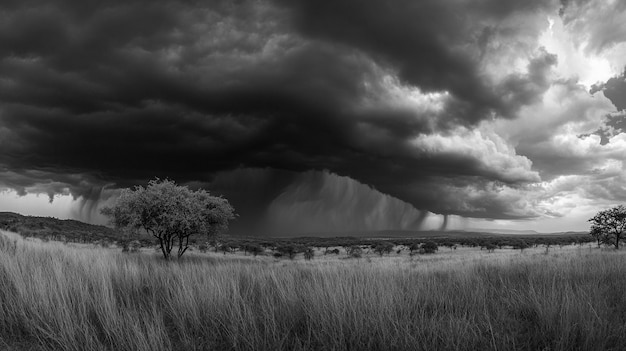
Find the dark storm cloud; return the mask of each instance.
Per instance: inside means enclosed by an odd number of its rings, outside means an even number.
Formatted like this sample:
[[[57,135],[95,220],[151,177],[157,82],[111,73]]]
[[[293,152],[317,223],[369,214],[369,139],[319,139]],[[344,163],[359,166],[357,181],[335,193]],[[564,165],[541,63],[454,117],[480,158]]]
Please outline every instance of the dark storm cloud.
[[[592,94],[596,92],[601,91],[616,107],[619,111],[626,109],[626,69],[621,75],[614,77],[610,78],[607,82],[599,84],[592,86],[591,92]]]
[[[114,183],[118,188],[145,182],[154,176],[173,178],[180,182],[209,181],[219,172],[238,168],[269,168],[293,172],[327,169],[341,176],[347,176],[408,202],[421,210],[481,217],[507,218],[534,216],[507,202],[508,196],[502,197],[501,186],[518,187],[538,179],[529,166],[508,151],[490,151],[482,155],[431,146],[429,142],[416,146],[413,141],[428,135],[451,137],[460,126],[471,128],[483,119],[511,117],[516,108],[535,101],[547,87],[550,67],[556,62],[552,55],[539,51],[525,72],[507,75],[501,82],[488,79],[480,67],[489,56],[490,44],[497,40],[499,23],[516,14],[550,9],[543,1],[483,1],[475,5],[456,1],[213,2],[143,1],[144,2],[108,1],[108,2],[44,1],[4,2],[0,5],[0,165],[7,170],[2,175],[3,185],[23,191],[43,186],[49,194],[69,191],[76,196],[96,198],[101,195],[87,184],[100,188]],[[449,92],[433,97],[436,101],[407,106],[406,93]],[[505,159],[494,163],[489,152]],[[288,184],[287,180],[268,180]]]
[[[29,192],[36,193],[43,193],[49,196],[49,202],[53,202],[55,195],[60,194],[71,195],[76,199],[82,196],[86,198],[97,200],[101,199],[103,190],[107,185],[97,178],[86,174],[61,174],[56,171],[28,170],[10,170],[0,167],[0,186],[14,189],[20,196],[25,195]]]
[[[605,118],[601,127],[594,134],[601,136],[601,144],[604,145],[609,142],[610,138],[623,132],[626,131],[626,113],[623,112],[626,110],[626,69],[622,74],[611,78],[606,82],[594,85],[590,88],[590,93],[602,92],[606,98],[610,100],[618,111],[617,113],[608,114]]]
[[[310,171],[299,173],[266,168],[262,169],[245,168],[218,173],[210,184],[193,184],[193,186],[201,186],[226,195],[229,200],[237,209],[240,216],[231,226],[230,231],[234,233],[245,233],[249,235],[335,232],[355,232],[363,230],[382,230],[391,228],[407,230],[418,230],[428,214],[426,211],[418,211],[412,205],[377,191],[348,177],[342,177],[326,172]]]
[[[493,112],[511,117],[511,113],[521,104],[527,103],[529,91],[518,87],[536,79],[544,79],[531,72],[529,77],[511,77],[503,84],[494,85],[486,80],[480,69],[480,59],[485,55],[485,48],[499,25],[507,19],[522,12],[532,13],[551,9],[553,5],[550,1],[494,1],[464,2],[429,0],[425,1],[400,0],[395,2],[346,0],[328,2],[309,0],[284,1],[285,5],[294,9],[296,25],[305,35],[343,43],[364,50],[380,61],[391,64],[397,68],[403,81],[429,91],[448,91],[455,96],[453,113],[457,114],[457,122],[472,123],[491,116]]]

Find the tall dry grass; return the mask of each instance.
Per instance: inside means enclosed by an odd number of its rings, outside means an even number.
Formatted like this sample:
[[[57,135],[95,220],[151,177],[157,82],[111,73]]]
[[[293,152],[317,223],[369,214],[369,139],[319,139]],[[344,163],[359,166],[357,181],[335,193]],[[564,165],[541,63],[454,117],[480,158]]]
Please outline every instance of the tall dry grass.
[[[72,248],[53,243],[40,243],[18,240],[15,246],[5,237],[0,242],[0,348],[68,350],[566,350],[623,349],[626,344],[626,257],[623,253],[583,249],[560,255],[524,254],[496,260],[479,260],[459,266],[445,264],[424,266],[408,259],[387,264],[382,260],[345,260],[340,263],[324,262],[275,262],[253,259],[190,257],[179,262],[164,262],[154,254],[129,255],[104,249]]]

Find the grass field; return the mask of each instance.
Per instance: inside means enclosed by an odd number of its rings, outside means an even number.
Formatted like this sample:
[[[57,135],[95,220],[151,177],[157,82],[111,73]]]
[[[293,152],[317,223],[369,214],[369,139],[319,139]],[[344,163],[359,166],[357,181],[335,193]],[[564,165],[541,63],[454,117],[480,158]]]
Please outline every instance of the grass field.
[[[625,252],[582,247],[527,250],[501,250],[491,253],[477,249],[442,250],[433,255],[378,257],[373,255],[360,259],[346,259],[342,257],[317,257],[310,261],[192,252],[179,261],[165,262],[154,251],[125,255],[118,250],[24,240],[4,232],[0,241],[0,349],[16,350],[39,349],[62,350],[611,350],[623,349],[626,342],[626,258]]]

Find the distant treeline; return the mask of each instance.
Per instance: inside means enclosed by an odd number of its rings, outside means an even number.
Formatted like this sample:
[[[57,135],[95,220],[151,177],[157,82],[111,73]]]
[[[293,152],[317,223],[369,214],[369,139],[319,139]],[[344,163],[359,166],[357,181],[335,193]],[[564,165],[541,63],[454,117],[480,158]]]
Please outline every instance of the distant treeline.
[[[545,245],[552,246],[579,244],[594,242],[594,238],[587,234],[578,233],[572,234],[530,235],[501,235],[495,234],[488,236],[473,237],[470,233],[467,237],[456,236],[448,238],[443,237],[437,238],[428,237],[422,238],[418,237],[412,238],[386,238],[332,237],[319,238],[313,237],[287,238],[253,238],[231,237],[226,236],[213,239],[234,248],[244,247],[255,243],[266,248],[273,248],[291,244],[300,246],[324,248],[329,247],[369,246],[378,242],[389,242],[397,246],[403,245],[409,247],[416,243],[433,242],[440,246],[452,248],[456,246],[477,247],[482,247],[486,248],[494,246],[499,248],[508,247],[516,247],[523,243],[525,247]]]
[[[336,247],[369,246],[381,242],[391,243],[396,246],[410,246],[417,243],[434,242],[439,246],[452,248],[456,246],[477,247],[490,249],[507,247],[558,246],[594,242],[594,238],[588,234],[582,233],[576,233],[525,235],[453,232],[448,235],[440,232],[436,238],[428,231],[422,238],[417,231],[415,237],[387,238],[358,237],[354,236],[344,237],[303,237],[289,238],[241,237],[225,235],[209,239],[199,236],[192,243],[196,245],[226,246],[234,250],[243,250],[251,245],[257,245],[267,249],[273,249],[290,245],[323,248]],[[151,246],[155,244],[155,239],[147,234],[133,236],[114,229],[103,226],[93,225],[73,220],[61,220],[50,217],[25,216],[7,212],[0,212],[0,229],[16,232],[25,237],[33,237],[45,240],[53,240],[69,242],[110,244],[136,240],[143,246]]]

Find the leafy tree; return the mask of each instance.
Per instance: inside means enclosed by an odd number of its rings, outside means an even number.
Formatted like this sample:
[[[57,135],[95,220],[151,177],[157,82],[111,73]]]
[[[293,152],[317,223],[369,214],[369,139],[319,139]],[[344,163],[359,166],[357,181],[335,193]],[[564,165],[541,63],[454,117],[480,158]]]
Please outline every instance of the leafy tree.
[[[212,196],[205,190],[192,191],[187,186],[178,186],[174,181],[154,179],[150,181],[147,187],[138,186],[133,189],[124,189],[113,206],[103,208],[101,212],[110,218],[113,225],[118,228],[128,228],[134,231],[142,229],[158,239],[162,253],[165,259],[170,259],[173,246],[178,242],[178,258],[182,256],[188,248],[190,235],[206,234],[210,237],[215,235],[221,231],[227,229],[228,221],[234,219],[234,209],[225,198]]]
[[[225,243],[219,246],[219,250],[223,252],[224,256],[227,253],[231,253],[229,252],[233,251],[233,247],[228,243]]]
[[[592,226],[590,229],[590,235],[595,239],[597,243],[597,247],[600,248],[602,243],[606,244],[610,244],[610,239],[600,226]]]
[[[361,258],[362,256],[363,250],[360,246],[356,245],[352,245],[354,246],[347,247],[346,250],[347,255],[352,258]]]
[[[620,205],[609,209],[598,212],[594,217],[588,220],[588,221],[592,223],[590,233],[599,243],[604,240],[613,244],[616,249],[619,249],[619,244],[626,229],[626,207]]]
[[[287,255],[290,259],[294,259],[297,254],[301,251],[299,247],[296,245],[286,244],[276,248],[276,252],[277,251],[283,255]]]
[[[373,250],[382,257],[385,253],[388,254],[392,252],[394,248],[393,244],[389,242],[380,242],[373,247]]]
[[[246,254],[249,252],[256,256],[259,254],[264,252],[264,249],[260,244],[256,243],[250,243],[242,245],[243,249]]]
[[[487,251],[491,253],[493,253],[497,247],[494,243],[489,242],[484,246]],[[482,250],[482,247],[481,248]]]
[[[521,239],[514,241],[512,244],[513,249],[519,249],[522,253],[523,251],[523,250],[530,247],[530,245],[525,241]]]

